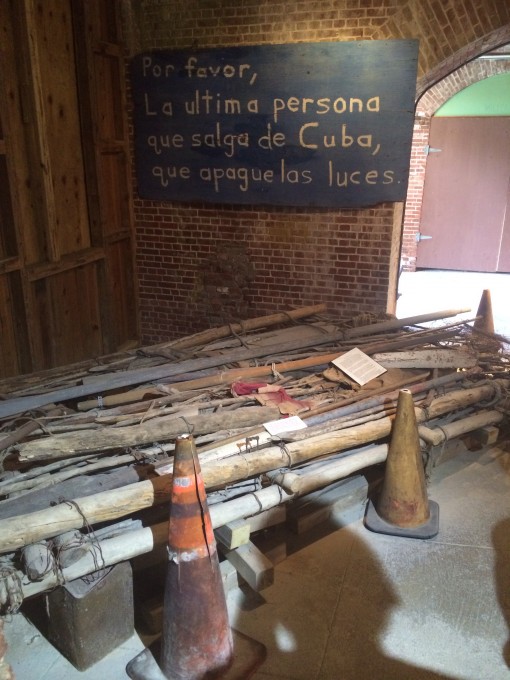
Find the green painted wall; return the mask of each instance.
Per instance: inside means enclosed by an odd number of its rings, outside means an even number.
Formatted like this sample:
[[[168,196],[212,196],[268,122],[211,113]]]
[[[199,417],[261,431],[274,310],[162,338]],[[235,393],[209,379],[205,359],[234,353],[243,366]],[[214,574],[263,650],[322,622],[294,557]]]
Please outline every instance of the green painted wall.
[[[467,87],[459,92],[450,99],[436,112],[434,116],[510,116],[510,73],[504,73],[484,79]]]

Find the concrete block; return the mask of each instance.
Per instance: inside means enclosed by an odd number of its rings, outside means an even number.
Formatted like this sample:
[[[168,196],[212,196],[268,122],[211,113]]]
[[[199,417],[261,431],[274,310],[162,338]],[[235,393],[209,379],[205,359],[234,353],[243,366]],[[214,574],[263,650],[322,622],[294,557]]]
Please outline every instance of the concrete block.
[[[132,570],[129,562],[124,562],[106,570],[97,572],[87,580],[77,579],[51,592],[47,597],[47,610],[49,618],[48,639],[78,670],[85,670],[103,658],[123,642],[133,635],[134,627],[134,610],[133,603]]]

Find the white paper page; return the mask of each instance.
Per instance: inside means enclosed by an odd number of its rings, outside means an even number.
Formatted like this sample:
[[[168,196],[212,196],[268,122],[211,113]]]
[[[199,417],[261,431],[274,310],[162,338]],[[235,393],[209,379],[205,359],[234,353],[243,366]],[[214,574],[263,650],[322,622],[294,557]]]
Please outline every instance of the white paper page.
[[[359,349],[354,348],[331,362],[359,384],[363,385],[382,374],[387,370]]]
[[[265,428],[269,434],[273,435],[305,428],[307,427],[306,423],[298,416],[292,416],[290,417],[264,423]]]

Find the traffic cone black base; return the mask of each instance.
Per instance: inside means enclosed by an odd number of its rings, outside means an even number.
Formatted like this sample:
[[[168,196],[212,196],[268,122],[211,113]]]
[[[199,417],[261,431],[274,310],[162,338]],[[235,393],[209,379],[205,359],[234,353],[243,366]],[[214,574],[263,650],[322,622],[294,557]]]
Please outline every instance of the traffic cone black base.
[[[410,538],[429,539],[437,535],[439,530],[439,505],[435,502],[429,500],[430,517],[426,523],[413,527],[401,527],[390,523],[386,521],[379,515],[373,502],[369,500],[364,522],[365,526],[370,530],[376,533]]]
[[[246,680],[251,677],[267,658],[267,649],[263,644],[233,629],[233,659],[230,667],[221,676],[221,680]],[[130,661],[126,668],[126,673],[131,680],[169,680],[163,673],[156,660],[160,655],[161,639],[157,639],[150,647],[145,649]]]
[[[367,512],[365,518],[365,526],[372,531],[395,536],[426,539],[437,535],[439,528],[439,508],[436,503],[429,503],[427,495],[425,476],[412,394],[409,390],[403,389],[399,393],[396,413],[387,457],[384,477],[376,506],[371,503],[367,506]]]

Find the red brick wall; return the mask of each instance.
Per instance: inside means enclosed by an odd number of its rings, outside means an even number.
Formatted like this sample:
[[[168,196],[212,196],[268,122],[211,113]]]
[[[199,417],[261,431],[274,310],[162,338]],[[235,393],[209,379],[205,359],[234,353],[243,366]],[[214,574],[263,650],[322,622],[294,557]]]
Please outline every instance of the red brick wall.
[[[253,316],[303,304],[326,302],[330,310],[344,318],[360,312],[385,312],[390,268],[390,255],[394,206],[386,204],[363,210],[335,210],[170,204],[135,199],[135,209],[142,343],[157,342],[242,316]],[[420,38],[420,75],[425,75],[465,44],[510,21],[508,5],[497,0],[438,0],[426,4],[419,0],[259,0],[129,0],[124,3],[126,33],[130,54],[154,48],[183,48],[309,41],[399,38]],[[419,206],[410,200],[408,216],[417,222]],[[420,163],[419,151],[415,149],[416,162]]]

